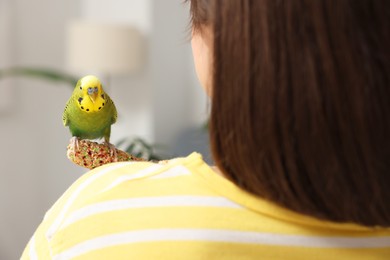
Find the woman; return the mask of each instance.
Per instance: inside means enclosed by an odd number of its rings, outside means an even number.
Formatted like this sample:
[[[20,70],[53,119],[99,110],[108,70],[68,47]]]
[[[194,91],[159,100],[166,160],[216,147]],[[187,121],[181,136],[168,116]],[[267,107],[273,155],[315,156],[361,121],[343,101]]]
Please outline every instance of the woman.
[[[229,259],[384,259],[390,255],[390,138],[389,47],[389,1],[317,0],[286,1],[266,0],[191,0],[191,8],[193,32],[192,45],[198,77],[212,100],[210,127],[212,150],[217,167],[209,167],[196,152],[186,158],[178,158],[162,164],[143,162],[109,164],[92,171],[77,180],[50,210],[27,246],[22,258],[91,259]]]

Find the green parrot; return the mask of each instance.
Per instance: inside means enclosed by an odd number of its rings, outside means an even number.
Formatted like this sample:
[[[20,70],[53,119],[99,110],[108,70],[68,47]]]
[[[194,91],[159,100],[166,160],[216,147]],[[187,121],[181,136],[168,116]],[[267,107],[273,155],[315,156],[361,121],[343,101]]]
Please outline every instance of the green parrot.
[[[106,144],[113,148],[109,141],[110,139],[111,125],[115,123],[117,119],[117,113],[116,108],[112,100],[104,91],[101,82],[96,76],[89,75],[82,78],[78,81],[72,94],[65,107],[63,114],[63,122],[64,126],[68,126],[72,135],[73,148],[78,147],[78,138],[83,139],[98,139],[103,138]]]

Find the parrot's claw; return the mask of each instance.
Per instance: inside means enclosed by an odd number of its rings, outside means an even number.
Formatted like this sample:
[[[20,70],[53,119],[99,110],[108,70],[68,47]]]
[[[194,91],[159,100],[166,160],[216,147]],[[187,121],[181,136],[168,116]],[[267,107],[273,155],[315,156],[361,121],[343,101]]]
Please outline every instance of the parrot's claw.
[[[73,151],[76,152],[79,148],[79,139],[76,137],[72,137],[71,140],[70,140]]]
[[[110,151],[110,156],[113,157],[115,162],[117,161],[117,156],[116,147],[112,144],[108,142],[106,142],[106,145],[109,147]]]
[[[79,148],[79,139],[76,137],[72,137],[70,141],[70,149],[68,149],[67,154],[69,158],[69,156],[72,151],[75,155],[76,152]]]

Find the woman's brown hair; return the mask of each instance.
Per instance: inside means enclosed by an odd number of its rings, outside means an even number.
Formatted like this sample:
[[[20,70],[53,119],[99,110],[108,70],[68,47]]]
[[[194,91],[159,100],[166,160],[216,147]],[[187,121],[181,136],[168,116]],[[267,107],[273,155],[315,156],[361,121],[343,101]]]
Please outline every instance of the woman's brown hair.
[[[210,128],[212,150],[215,162],[227,177],[244,189],[292,210],[323,219],[339,222],[352,222],[368,226],[390,226],[390,30],[390,1],[384,0],[285,0],[191,0],[192,27],[198,29],[207,24],[212,28],[214,43],[213,66],[213,89]]]

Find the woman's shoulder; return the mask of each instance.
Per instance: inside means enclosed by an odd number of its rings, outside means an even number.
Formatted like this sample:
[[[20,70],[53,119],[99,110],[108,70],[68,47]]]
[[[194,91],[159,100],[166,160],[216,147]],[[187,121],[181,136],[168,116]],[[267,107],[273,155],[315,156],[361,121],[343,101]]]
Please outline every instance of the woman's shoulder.
[[[140,161],[123,162],[113,163],[102,166],[90,171],[79,178],[66,192],[62,197],[74,197],[74,204],[83,203],[91,203],[91,200],[105,200],[111,197],[154,196],[176,194],[185,188],[186,193],[191,193],[201,192],[203,195],[209,189],[211,194],[213,191],[205,183],[201,183],[196,176],[201,169],[201,166],[205,165],[200,154],[194,153],[186,157],[178,158],[156,162]]]
[[[113,163],[102,166],[90,171],[80,178],[81,182],[87,181],[97,183],[101,182],[106,185],[110,183],[112,187],[124,182],[135,182],[146,181],[150,179],[160,179],[173,177],[177,177],[190,174],[192,166],[187,165],[193,155],[190,156],[181,158],[175,158],[167,160],[163,160],[154,162],[150,161],[134,161]]]

